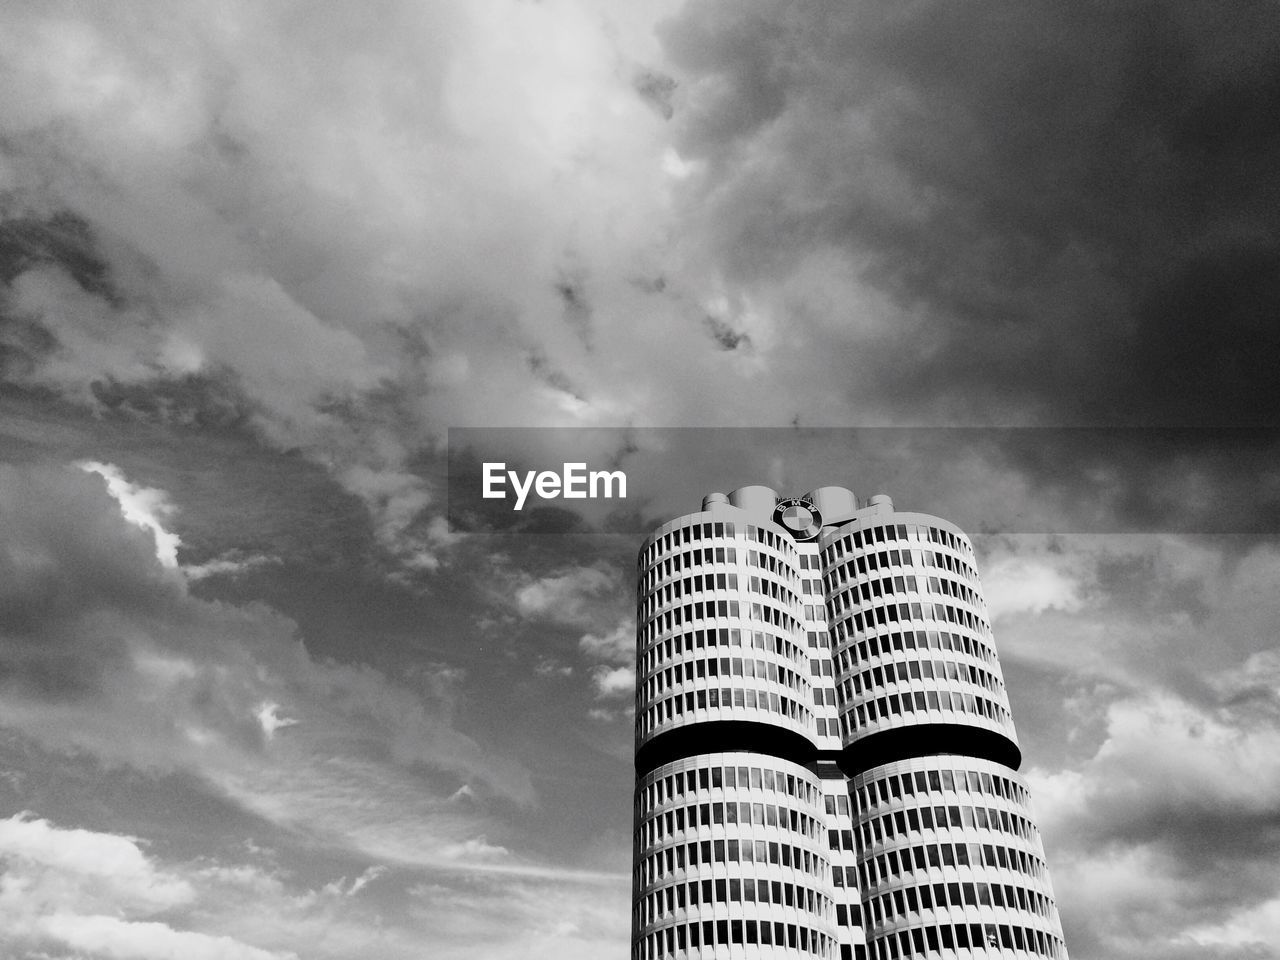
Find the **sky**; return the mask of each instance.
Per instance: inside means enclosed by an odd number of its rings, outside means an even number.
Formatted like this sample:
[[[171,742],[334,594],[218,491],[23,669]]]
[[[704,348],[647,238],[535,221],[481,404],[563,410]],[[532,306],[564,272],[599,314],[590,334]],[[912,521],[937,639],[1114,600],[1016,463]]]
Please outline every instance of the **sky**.
[[[1069,948],[1076,960],[1259,960],[1280,954],[1280,449],[1274,381],[1280,353],[1280,8],[1273,2],[763,2],[759,0],[368,0],[358,3],[9,0],[0,12],[0,954],[45,960],[625,957],[630,925],[634,554],[646,529],[698,507],[702,493],[762,482],[790,494],[833,483],[960,522],[973,536]],[[568,456],[629,471],[629,499],[579,515],[550,507],[518,517],[476,504],[476,464],[490,458],[528,469]]]

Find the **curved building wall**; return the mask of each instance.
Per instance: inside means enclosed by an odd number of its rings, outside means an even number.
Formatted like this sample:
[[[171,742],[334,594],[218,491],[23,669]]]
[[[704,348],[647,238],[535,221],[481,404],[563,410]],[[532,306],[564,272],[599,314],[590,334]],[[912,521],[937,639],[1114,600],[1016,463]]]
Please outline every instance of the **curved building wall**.
[[[636,747],[639,755],[673,759],[670,749],[649,748],[653,742],[684,728],[697,728],[678,740],[689,748],[729,746],[753,725],[766,725],[795,742],[797,749],[812,748],[815,731],[814,700],[802,618],[804,613],[796,548],[782,530],[742,521],[727,521],[702,512],[665,524],[647,541],[640,555],[637,635]]]
[[[858,869],[870,955],[877,960],[940,954],[948,956],[1066,957],[1066,952],[1041,840],[1029,807],[1028,791],[1018,774],[1001,764],[966,756],[942,755],[912,759],[876,767],[856,776],[851,784],[859,846]]]
[[[975,753],[1017,767],[1021,757],[971,544],[959,529],[937,518],[915,513],[882,513],[848,523],[824,535],[822,553],[837,684],[841,699],[840,727],[852,769],[917,753],[928,743],[944,748],[964,743],[963,753]]]
[[[818,776],[803,766],[777,757],[745,752],[700,755],[663,764],[638,778],[635,811],[632,960],[651,960],[658,957],[740,958],[746,956],[834,958],[837,954],[836,905],[826,833],[822,785]]]

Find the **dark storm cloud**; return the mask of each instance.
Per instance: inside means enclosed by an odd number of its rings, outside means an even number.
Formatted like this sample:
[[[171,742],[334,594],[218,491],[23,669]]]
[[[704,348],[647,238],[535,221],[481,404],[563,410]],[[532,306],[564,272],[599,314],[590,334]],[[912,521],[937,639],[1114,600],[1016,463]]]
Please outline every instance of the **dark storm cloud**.
[[[714,317],[709,316],[705,318],[704,323],[711,336],[721,349],[729,351],[734,350],[741,346],[748,349],[752,343],[749,335],[735,330],[728,324]]]
[[[671,101],[677,85],[672,77],[649,68],[637,68],[633,78],[633,88],[663,119],[670,120],[674,113],[674,108]]]
[[[1272,374],[1280,354],[1280,123],[1272,105],[1280,98],[1280,9],[1271,3],[1150,2],[1118,4],[872,2],[832,5],[698,2],[665,26],[665,45],[681,69],[681,154],[706,162],[707,227],[733,272],[746,284],[791,274],[809,257],[834,249],[863,267],[863,275],[920,320],[860,348],[859,365],[903,409],[1005,419],[1014,411],[1047,422],[1218,424],[1273,422]]]
[[[115,616],[96,621],[92,642],[86,642],[83,621],[109,609],[127,616],[149,615],[179,600],[179,584],[154,562],[154,543],[148,533],[113,519],[119,513],[99,478],[77,471],[42,471],[35,482],[24,472],[0,463],[0,649],[6,684],[28,685],[49,697],[93,694],[104,670],[127,661],[126,645],[111,628],[120,624]]]
[[[108,277],[109,266],[100,256],[89,224],[75,214],[64,212],[44,219],[33,217],[11,217],[0,222],[0,281],[7,284],[35,264],[45,262],[60,264],[85,289],[108,297],[114,293]]]

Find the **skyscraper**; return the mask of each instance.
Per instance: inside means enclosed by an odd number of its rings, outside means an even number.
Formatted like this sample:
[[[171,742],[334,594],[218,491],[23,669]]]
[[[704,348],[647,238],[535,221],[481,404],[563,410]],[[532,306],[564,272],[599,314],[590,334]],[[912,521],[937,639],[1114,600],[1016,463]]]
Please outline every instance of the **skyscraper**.
[[[647,538],[638,557],[637,669],[632,957],[890,959],[904,957],[1067,957],[1044,854],[1018,769],[1021,758],[972,548],[956,526],[926,514],[896,512],[885,495],[860,503],[849,489],[826,486],[800,497],[781,498],[768,487],[750,486],[704,498],[702,510],[666,522]]]

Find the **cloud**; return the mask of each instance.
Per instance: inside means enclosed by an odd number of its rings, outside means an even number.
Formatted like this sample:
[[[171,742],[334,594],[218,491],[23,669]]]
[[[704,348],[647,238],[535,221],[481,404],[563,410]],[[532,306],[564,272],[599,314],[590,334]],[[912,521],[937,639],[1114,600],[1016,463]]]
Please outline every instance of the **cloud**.
[[[521,616],[546,619],[556,622],[570,624],[588,622],[591,618],[591,612],[601,595],[618,587],[618,577],[614,571],[600,566],[578,566],[535,579],[524,578],[514,591],[514,608]]]
[[[58,828],[46,820],[24,813],[0,821],[0,854],[12,872],[4,899],[11,911],[22,901],[34,906],[74,895],[102,905],[106,904],[153,913],[192,901],[195,894],[191,885],[180,877],[160,870],[141,850],[137,838],[77,829]]]
[[[608,365],[633,366],[626,351],[641,340],[612,318],[642,315],[647,297],[631,284],[632,274],[659,274],[668,184],[660,165],[671,80],[639,60],[657,53],[645,17],[623,7],[565,2],[520,6],[486,3],[387,3],[372,21],[350,5],[302,25],[286,12],[235,3],[213,18],[199,3],[166,4],[147,27],[106,8],[60,13],[24,8],[6,11],[3,83],[15,94],[0,111],[3,152],[3,343],[8,377],[98,407],[128,391],[163,394],[177,381],[231,401],[242,421],[265,442],[312,458],[367,504],[386,548],[416,571],[432,571],[448,545],[430,531],[436,488],[420,468],[449,425],[475,419],[523,423],[617,418],[631,394]]]
[[[989,565],[984,572],[984,589],[992,615],[996,619],[1008,614],[1023,612],[1037,614],[1053,608],[1069,612],[1080,609],[1080,585],[1069,573],[1045,562],[1019,557],[1005,559]]]
[[[38,925],[40,933],[75,950],[91,950],[104,957],[143,960],[176,960],[181,957],[196,960],[286,960],[297,957],[297,953],[270,951],[250,946],[228,936],[213,936],[196,932],[176,930],[161,922],[149,921],[127,921],[111,916],[79,916],[58,914],[43,918]]]
[[[625,666],[619,667],[598,667],[592,674],[592,679],[595,685],[598,697],[609,698],[625,696],[635,692],[636,677],[634,668]]]
[[[1275,305],[1275,207],[1257,204],[1274,190],[1273,163],[1280,139],[1263,106],[1280,79],[1273,53],[1278,14],[1272,4],[1250,3],[1227,19],[1194,2],[1064,10],[1049,3],[902,6],[874,1],[819,8],[782,8],[765,3],[692,2],[664,26],[663,36],[679,86],[677,150],[706,172],[685,182],[684,203],[697,219],[709,252],[735,283],[773,311],[801,317],[818,378],[832,384],[835,364],[847,366],[845,391],[881,410],[907,410],[953,422],[971,416],[988,421],[1224,423],[1266,421],[1258,363],[1277,346],[1262,317]],[[821,325],[836,303],[871,304],[865,286],[889,295],[888,309],[853,310],[841,327]]]
[[[1274,273],[1273,156],[1280,147],[1265,108],[1277,74],[1267,44],[1275,8],[1251,2],[1234,18],[1212,18],[1192,2],[1085,12],[1042,3],[966,8],[865,2],[799,11],[758,4],[482,3],[387,3],[372,21],[347,4],[302,26],[287,11],[179,2],[138,21],[106,6],[54,14],[35,5],[6,10],[3,84],[14,93],[0,110],[5,205],[0,211],[0,367],[8,382],[104,410],[175,423],[212,415],[274,447],[302,453],[360,499],[405,582],[424,582],[454,554],[435,466],[449,425],[939,423],[1260,423]],[[1232,471],[1211,454],[1247,448],[1244,438],[1219,435],[1193,449],[1142,501],[1199,497]],[[1124,490],[1152,490],[1131,463]],[[1087,485],[1069,456],[1064,484]]]
[[[636,651],[635,630],[634,620],[628,619],[618,624],[614,630],[605,635],[585,634],[579,641],[579,647],[583,654],[593,659],[597,659],[612,663],[627,663],[634,660]]]
[[[595,697],[598,700],[612,700],[627,699],[634,693],[636,682],[635,660],[636,656],[634,619],[627,618],[609,633],[601,635],[587,633],[579,639],[579,650],[587,659],[601,662],[589,671]],[[605,710],[597,706],[589,709],[588,715],[597,720],[606,721],[633,714],[634,706],[628,706],[621,711]]]
[[[0,722],[52,751],[84,751],[103,761],[155,772],[189,771],[235,802],[273,820],[321,830],[336,843],[382,850],[411,822],[415,843],[401,846],[401,855],[425,862],[466,834],[499,828],[487,807],[445,814],[436,808],[464,779],[489,802],[531,804],[534,795],[528,774],[518,762],[495,755],[450,725],[459,671],[444,664],[428,665],[397,683],[371,667],[317,660],[308,653],[293,622],[264,605],[239,606],[194,598],[181,575],[158,561],[151,533],[127,521],[99,477],[79,470],[0,468],[0,593],[0,659],[6,674]],[[365,809],[329,803],[352,790],[365,795]]]
[[[172,515],[175,509],[164,490],[140,486],[130,483],[119,468],[112,464],[87,461],[76,465],[85,471],[98,474],[106,480],[108,492],[120,505],[121,511],[126,520],[152,533],[156,543],[156,557],[166,567],[178,567],[177,551],[181,543],[179,537],[164,527],[161,521]]]
[[[212,577],[236,577],[246,572],[263,566],[278,565],[282,562],[279,557],[262,555],[244,555],[237,550],[199,564],[184,564],[181,571],[190,582]]]
[[[513,878],[490,874],[475,884],[460,888],[425,883],[411,890],[418,903],[418,912],[442,933],[441,955],[452,957],[482,956],[488,960],[514,960],[525,957],[582,960],[603,955],[626,939],[626,877],[599,877],[585,888],[551,878]],[[455,932],[468,931],[466,945],[453,946]]]
[[[1249,906],[1231,913],[1225,921],[1192,928],[1184,933],[1185,938],[1195,945],[1203,947],[1252,947],[1259,950],[1264,950],[1280,941],[1280,897],[1258,904]]]
[[[478,836],[457,845],[449,871],[426,873],[374,863],[330,880],[334,851],[327,848],[318,859],[320,878],[308,883],[294,870],[202,856],[193,861],[166,860],[151,852],[152,844],[139,838],[82,828],[67,828],[27,814],[0,820],[0,860],[6,879],[0,890],[0,950],[15,956],[76,956],[146,960],[191,957],[225,960],[282,960],[299,957],[298,944],[304,944],[306,957],[348,958],[370,949],[395,960],[419,957],[424,937],[447,956],[509,957],[532,939],[543,956],[562,944],[574,956],[584,956],[584,941],[598,944],[618,935],[619,899],[626,900],[626,876],[539,869],[511,862],[508,852]],[[548,925],[541,907],[569,921],[567,926]],[[289,859],[306,864],[295,849]],[[258,861],[265,851],[251,851]],[[468,928],[467,919],[482,925]]]
[[[387,868],[383,866],[374,866],[367,869],[352,881],[348,881],[344,877],[325,886],[324,892],[337,896],[346,897],[354,896],[364,890],[368,885],[382,876],[387,872]]]
[[[230,960],[285,960],[297,955],[291,952],[263,950],[231,937],[175,928],[166,921],[145,918],[188,906],[196,900],[196,886],[179,872],[162,867],[144,853],[137,838],[76,828],[63,828],[25,813],[0,822],[0,860],[5,864],[5,882],[0,892],[1,943],[13,948],[51,947],[91,952],[94,956],[164,960],[178,956]]]
[[[1055,772],[1034,768],[1028,775],[1053,869],[1055,885],[1073,948],[1079,954],[1157,957],[1198,943],[1204,950],[1246,946],[1257,951],[1270,942],[1264,934],[1268,905],[1280,891],[1271,866],[1280,850],[1280,834],[1273,828],[1280,810],[1280,716],[1273,691],[1271,702],[1193,704],[1168,692],[1122,698],[1107,708],[1103,743],[1083,765]],[[1231,952],[1211,952],[1211,956],[1232,956]]]
[[[269,740],[273,737],[276,731],[285,727],[296,725],[299,721],[292,718],[278,716],[279,705],[271,702],[264,702],[258,709],[255,715],[261,725],[265,737]]]

